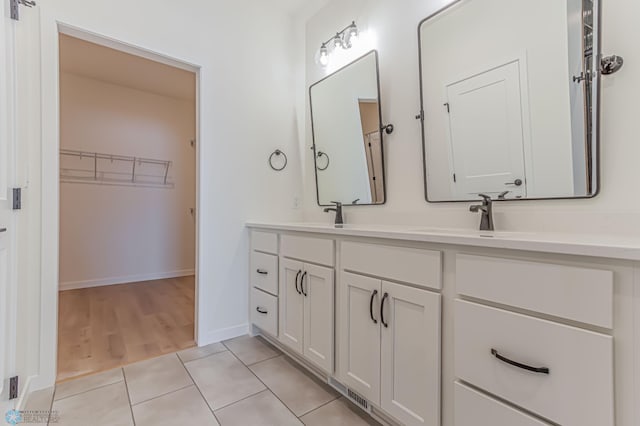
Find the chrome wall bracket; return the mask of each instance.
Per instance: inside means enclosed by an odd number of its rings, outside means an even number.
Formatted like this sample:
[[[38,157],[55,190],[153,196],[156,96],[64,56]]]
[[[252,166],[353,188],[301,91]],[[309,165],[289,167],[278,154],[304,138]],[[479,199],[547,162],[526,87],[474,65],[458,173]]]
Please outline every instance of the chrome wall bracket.
[[[36,2],[31,0],[9,0],[10,2],[10,15],[11,19],[15,20],[19,20],[20,16],[19,11],[19,5],[23,5],[27,7],[32,7],[36,6]]]
[[[624,61],[622,57],[617,55],[611,55],[602,57],[600,65],[600,70],[603,75],[607,75],[614,74],[622,68]]]

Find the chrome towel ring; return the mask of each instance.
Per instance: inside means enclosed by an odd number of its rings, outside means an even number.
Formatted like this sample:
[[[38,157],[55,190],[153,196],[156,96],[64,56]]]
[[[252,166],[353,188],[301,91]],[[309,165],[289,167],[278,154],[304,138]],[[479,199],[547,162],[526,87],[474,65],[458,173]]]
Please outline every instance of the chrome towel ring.
[[[316,166],[319,171],[323,171],[327,169],[329,167],[330,163],[330,159],[328,155],[325,152],[319,151],[317,153],[317,158],[319,159],[324,156],[326,159],[326,165],[323,167],[318,166],[320,165],[316,165]]]
[[[271,168],[276,171],[281,171],[285,169],[287,165],[288,161],[286,154],[282,151],[278,149],[276,149],[270,156],[268,160],[268,162]],[[273,156],[278,157],[282,155],[284,159],[284,164],[279,168],[274,166],[273,162],[274,158],[275,157]]]

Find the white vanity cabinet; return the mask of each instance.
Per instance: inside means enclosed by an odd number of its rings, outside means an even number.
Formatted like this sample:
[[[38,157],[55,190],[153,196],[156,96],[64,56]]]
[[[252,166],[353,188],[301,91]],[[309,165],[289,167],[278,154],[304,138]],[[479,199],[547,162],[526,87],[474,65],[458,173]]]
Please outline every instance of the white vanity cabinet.
[[[376,418],[391,425],[462,426],[640,426],[640,244],[599,245],[582,235],[570,241],[567,236],[518,236],[438,231],[348,226],[340,230],[315,224],[269,225],[253,226],[250,257],[251,321],[254,329]]]
[[[566,426],[614,426],[614,380],[613,337],[606,333],[590,330],[591,326],[612,328],[613,272],[606,270],[500,258],[458,254],[456,260],[456,276],[457,290],[462,297],[472,297],[474,300],[455,299],[455,347],[455,373],[457,378],[552,422]],[[585,325],[573,322],[567,325],[561,319],[578,320]],[[468,402],[464,398],[459,404],[462,411]],[[486,305],[486,303],[500,303],[500,307]],[[464,426],[467,420],[461,420],[456,426]],[[525,308],[526,312],[513,312],[518,308]],[[546,314],[554,316],[540,318]]]
[[[250,314],[252,322],[262,330],[274,336],[278,336],[278,234],[271,232],[252,231],[251,236],[250,269]]]
[[[334,244],[332,240],[283,235],[280,264],[279,297],[279,341],[314,364],[329,375],[333,372],[334,332],[334,261]]]
[[[337,331],[339,337],[338,356],[338,377],[341,382],[405,425],[440,425],[440,361],[441,297],[439,293],[441,272],[440,252],[399,247],[343,242],[341,246],[339,290],[338,302],[339,316]],[[391,282],[389,278],[400,281]]]

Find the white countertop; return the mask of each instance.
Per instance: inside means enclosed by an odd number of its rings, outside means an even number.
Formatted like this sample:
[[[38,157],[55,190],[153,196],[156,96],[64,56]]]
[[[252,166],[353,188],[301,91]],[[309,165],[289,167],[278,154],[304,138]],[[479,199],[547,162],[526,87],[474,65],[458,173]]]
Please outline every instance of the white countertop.
[[[283,223],[250,221],[246,223],[246,227],[284,231],[292,231],[345,236],[365,237],[446,244],[531,251],[628,260],[640,261],[640,239],[632,237],[627,238],[602,235],[493,231],[478,231],[462,229],[449,229],[415,225],[416,226],[392,226],[347,224],[342,228],[335,228],[332,224],[314,223]]]

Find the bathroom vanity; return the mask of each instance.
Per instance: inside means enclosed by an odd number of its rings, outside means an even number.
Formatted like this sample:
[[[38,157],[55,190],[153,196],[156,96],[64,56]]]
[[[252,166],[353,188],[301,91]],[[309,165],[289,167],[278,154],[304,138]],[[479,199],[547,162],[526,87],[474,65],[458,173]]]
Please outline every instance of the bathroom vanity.
[[[387,203],[385,151],[395,145],[383,143],[394,128],[383,121],[379,62],[388,60],[375,49],[310,85],[309,96],[317,206],[336,213],[335,226],[309,223],[291,224],[251,223],[250,311],[254,332],[263,335],[375,417],[391,424],[438,426],[637,426],[640,422],[640,277],[640,241],[607,237],[494,231],[492,208],[494,200],[508,206],[524,200],[592,198],[600,192],[600,79],[622,67],[622,58],[600,52],[600,1],[456,0],[424,19],[418,26],[420,106],[415,117],[421,127],[425,201],[432,203],[483,203],[462,207],[481,214],[480,230],[342,225],[342,209]],[[326,66],[327,42],[320,47],[320,66]]]
[[[250,223],[250,314],[253,333],[261,334],[378,419],[394,424],[445,426],[507,425],[628,426],[637,425],[639,364],[637,355],[639,315],[634,309],[640,289],[640,244],[636,241],[581,236],[352,225],[338,230],[331,225]]]

